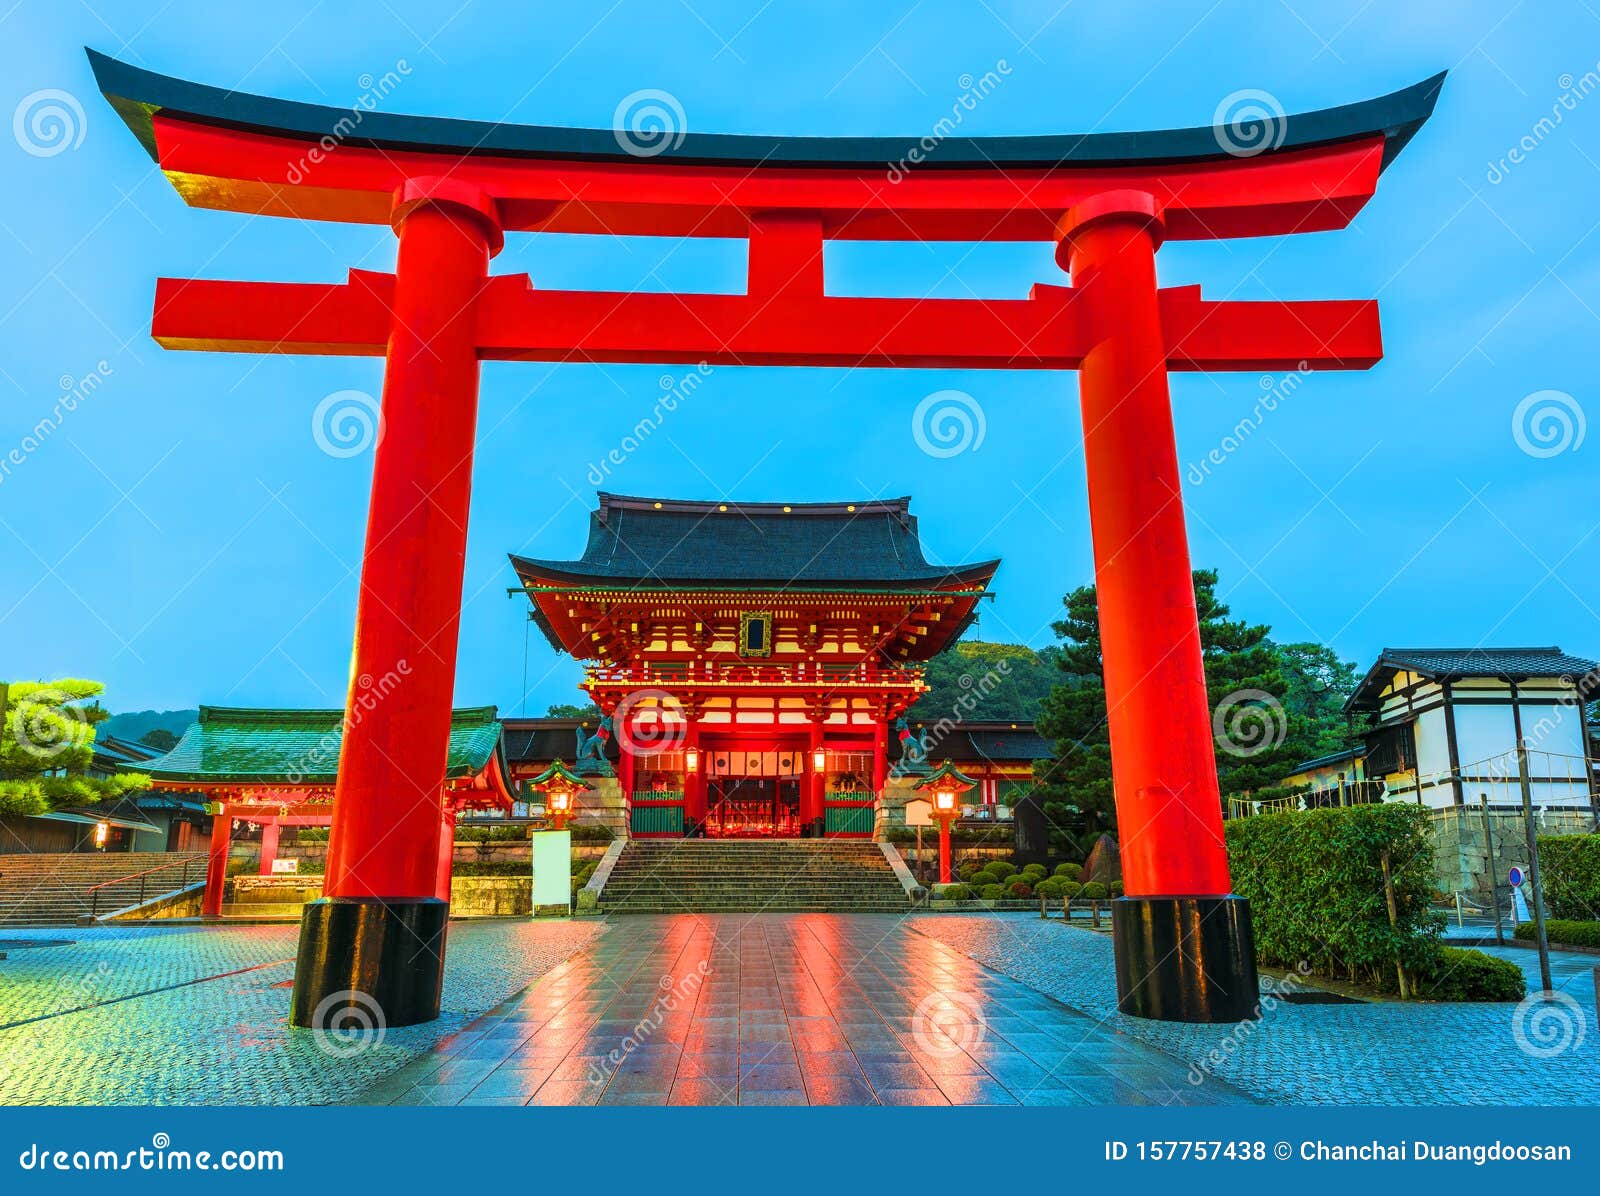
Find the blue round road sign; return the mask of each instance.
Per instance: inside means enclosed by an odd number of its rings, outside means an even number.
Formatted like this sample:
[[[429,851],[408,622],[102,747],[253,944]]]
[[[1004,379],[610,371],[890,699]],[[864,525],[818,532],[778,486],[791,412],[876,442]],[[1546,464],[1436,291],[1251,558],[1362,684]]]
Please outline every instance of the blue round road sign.
[[[1524,879],[1524,874],[1521,868],[1513,865],[1509,870],[1508,877],[1509,884],[1514,887],[1520,887]]]

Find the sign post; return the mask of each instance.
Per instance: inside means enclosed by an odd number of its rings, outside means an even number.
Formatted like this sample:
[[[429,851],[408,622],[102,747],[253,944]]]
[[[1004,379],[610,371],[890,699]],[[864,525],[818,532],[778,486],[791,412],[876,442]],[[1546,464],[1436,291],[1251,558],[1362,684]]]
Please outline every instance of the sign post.
[[[571,832],[567,830],[534,832],[531,837],[532,893],[532,915],[536,917],[541,907],[559,905],[564,907],[569,917],[571,913]]]

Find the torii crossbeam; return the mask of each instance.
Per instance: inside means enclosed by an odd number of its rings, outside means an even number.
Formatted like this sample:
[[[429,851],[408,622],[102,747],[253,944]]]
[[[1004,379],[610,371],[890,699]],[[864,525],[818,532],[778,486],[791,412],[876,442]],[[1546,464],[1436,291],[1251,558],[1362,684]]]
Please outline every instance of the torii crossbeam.
[[[1169,370],[1366,369],[1383,354],[1375,301],[1208,301],[1197,287],[1159,289],[1154,259],[1161,242],[1343,229],[1374,193],[1381,172],[1430,115],[1444,75],[1372,101],[1271,120],[1252,130],[1207,127],[1137,134],[945,139],[909,170],[901,167],[911,141],[682,135],[641,147],[619,132],[482,123],[333,109],[224,91],[141,70],[90,51],[98,86],[185,200],[198,208],[392,226],[399,238],[395,273],[354,272],[334,285],[160,279],[152,333],[167,348],[385,356],[384,436],[376,451],[347,713],[324,895],[304,915],[291,1018],[296,1025],[321,1025],[362,992],[397,1026],[437,1017],[448,905],[435,897],[440,793],[454,676],[480,360],[1078,370],[1125,893],[1114,912],[1119,1001],[1125,1012],[1173,1020],[1228,1021],[1251,1015],[1258,998],[1247,904],[1231,894],[1169,399]],[[490,277],[487,265],[509,231],[748,239],[748,283],[745,295],[539,291],[525,275]],[[826,294],[822,251],[826,240],[1050,241],[1073,286],[1037,284],[1023,300],[848,298]],[[391,674],[402,661],[403,679],[375,713],[360,714],[360,678]]]

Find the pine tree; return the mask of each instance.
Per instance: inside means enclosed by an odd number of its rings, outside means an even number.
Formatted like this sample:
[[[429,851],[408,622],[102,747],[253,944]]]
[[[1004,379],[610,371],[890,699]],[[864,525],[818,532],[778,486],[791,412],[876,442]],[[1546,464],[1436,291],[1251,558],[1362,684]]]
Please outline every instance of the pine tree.
[[[109,716],[98,704],[84,704],[104,690],[99,682],[68,678],[45,682],[0,683],[0,708],[4,715],[3,736],[0,740],[0,815],[26,815],[44,813],[65,805],[85,805],[150,787],[150,779],[142,774],[124,773],[101,779],[87,776],[92,761],[95,725]]]

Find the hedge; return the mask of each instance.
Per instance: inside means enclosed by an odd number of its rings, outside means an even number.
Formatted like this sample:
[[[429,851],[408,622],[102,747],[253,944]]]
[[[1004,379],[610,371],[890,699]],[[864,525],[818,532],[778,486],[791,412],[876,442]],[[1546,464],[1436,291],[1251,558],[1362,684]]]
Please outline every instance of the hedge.
[[[1546,905],[1554,919],[1586,922],[1600,917],[1600,834],[1542,836],[1537,839],[1541,885]]]
[[[942,888],[936,895],[937,899],[953,901],[963,901],[970,900],[973,895],[972,890],[968,885],[960,883],[952,883]]]
[[[1435,883],[1427,809],[1407,803],[1386,803],[1341,808],[1262,815],[1228,821],[1226,834],[1235,891],[1249,900],[1258,961],[1295,968],[1303,961],[1321,975],[1346,977],[1381,989],[1397,987],[1397,961],[1411,978],[1437,972],[1444,917],[1428,907]],[[1395,901],[1397,921],[1391,926],[1385,893],[1383,862],[1387,856]]]
[[[1583,921],[1560,919],[1548,919],[1545,924],[1547,940],[1552,943],[1600,949],[1600,921]],[[1536,940],[1536,925],[1533,921],[1517,924],[1515,931],[1515,938]]]
[[[1526,983],[1522,969],[1510,961],[1489,955],[1479,950],[1442,946],[1433,969],[1414,978],[1421,998],[1443,1001],[1521,1001],[1526,994]]]

